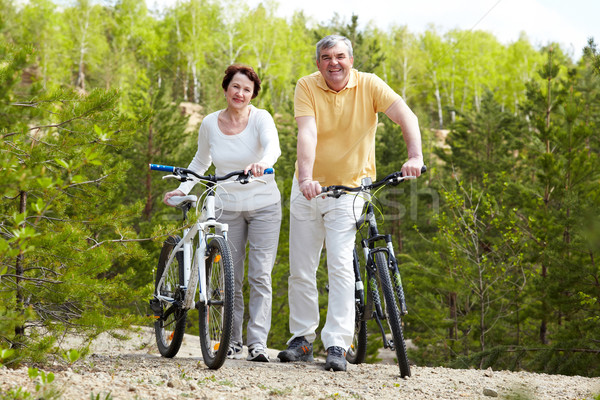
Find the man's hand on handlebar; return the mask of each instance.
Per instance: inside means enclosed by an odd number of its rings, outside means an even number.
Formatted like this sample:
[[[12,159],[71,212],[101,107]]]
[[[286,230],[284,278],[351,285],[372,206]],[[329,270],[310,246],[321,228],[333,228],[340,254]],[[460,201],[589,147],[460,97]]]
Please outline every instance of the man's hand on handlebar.
[[[308,178],[304,178],[299,184],[299,190],[308,201],[317,196],[321,193],[321,186],[319,182],[311,180]]]
[[[424,165],[423,159],[420,157],[412,157],[407,160],[402,167],[401,171],[403,176],[412,176],[417,177],[421,176],[422,168]]]
[[[163,203],[164,203],[169,206],[174,207],[174,206],[168,203],[168,199],[174,196],[185,196],[185,192],[184,194],[181,190],[176,189],[176,190],[169,192],[165,193],[164,197],[163,198]]]

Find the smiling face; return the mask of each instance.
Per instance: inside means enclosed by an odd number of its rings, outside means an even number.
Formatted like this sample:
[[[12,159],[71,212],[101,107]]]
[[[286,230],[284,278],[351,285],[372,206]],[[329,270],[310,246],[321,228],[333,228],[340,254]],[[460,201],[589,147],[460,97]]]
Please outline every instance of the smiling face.
[[[239,109],[248,106],[252,98],[254,90],[254,82],[242,73],[236,73],[231,80],[225,92],[225,96],[229,107],[236,109]]]
[[[353,64],[353,57],[349,56],[348,47],[342,42],[338,42],[334,47],[327,49],[322,49],[318,60],[317,61],[317,66],[325,80],[329,88],[336,91],[342,90],[347,84],[349,80],[350,74]]]

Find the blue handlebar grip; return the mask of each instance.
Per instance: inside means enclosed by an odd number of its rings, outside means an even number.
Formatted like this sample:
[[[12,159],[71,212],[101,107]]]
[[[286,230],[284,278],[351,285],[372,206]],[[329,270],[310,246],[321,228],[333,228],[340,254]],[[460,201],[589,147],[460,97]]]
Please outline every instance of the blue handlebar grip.
[[[169,172],[174,172],[174,170],[175,168],[171,166],[167,166],[155,164],[149,164],[150,170],[162,171]]]
[[[263,173],[266,174],[272,174],[274,173],[274,169],[272,168],[266,168]]]

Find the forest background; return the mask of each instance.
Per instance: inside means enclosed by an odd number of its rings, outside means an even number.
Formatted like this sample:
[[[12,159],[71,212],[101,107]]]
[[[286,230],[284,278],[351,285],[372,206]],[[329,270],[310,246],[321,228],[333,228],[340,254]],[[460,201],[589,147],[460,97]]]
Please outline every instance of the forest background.
[[[254,66],[263,81],[263,89],[252,104],[271,111],[279,131],[282,154],[274,168],[283,199],[284,216],[276,265],[273,272],[273,320],[268,346],[282,349],[289,336],[287,294],[289,193],[296,154],[292,96],[297,79],[316,70],[313,45],[325,34],[340,33],[354,41],[355,69],[378,74],[407,101],[420,119],[427,175],[380,196],[385,229],[393,233],[410,312],[405,319],[405,334],[413,344],[408,357],[417,364],[508,369],[600,376],[600,328],[600,188],[599,184],[600,58],[592,37],[580,60],[571,60],[556,43],[535,49],[526,37],[505,45],[485,31],[451,30],[440,34],[433,27],[417,35],[405,26],[359,28],[357,15],[347,21],[336,14],[328,23],[313,23],[300,12],[287,20],[276,16],[270,4],[250,8],[239,1],[183,0],[159,13],[149,12],[143,0],[123,0],[99,4],[86,0],[59,6],[50,0],[0,1],[0,306],[0,365],[55,358],[57,337],[72,332],[92,338],[104,331],[153,322],[146,317],[157,257],[163,240],[179,227],[178,214],[161,203],[162,194],[175,186],[147,168],[148,162],[187,167],[196,149],[196,131],[202,116],[225,106],[220,85],[225,68],[236,61]],[[407,157],[400,129],[381,113],[376,146],[379,177],[398,169]],[[326,270],[324,263],[318,274],[322,322],[327,307]],[[370,361],[375,362],[381,338],[369,337]]]

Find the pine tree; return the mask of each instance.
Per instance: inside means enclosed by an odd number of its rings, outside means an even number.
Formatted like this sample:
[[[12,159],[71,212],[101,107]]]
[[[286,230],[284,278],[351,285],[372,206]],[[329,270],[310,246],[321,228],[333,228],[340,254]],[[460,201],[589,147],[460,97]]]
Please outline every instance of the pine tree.
[[[0,325],[1,347],[11,346],[23,350],[16,357],[42,358],[50,350],[57,335],[72,330],[90,337],[100,332],[120,326],[128,326],[137,317],[123,310],[132,302],[138,301],[139,292],[127,286],[134,272],[130,269],[118,277],[111,271],[116,259],[126,259],[137,252],[137,245],[124,246],[117,244],[138,240],[130,227],[131,215],[115,196],[115,187],[122,183],[125,164],[113,157],[112,150],[121,146],[128,134],[125,125],[114,111],[118,95],[113,91],[94,90],[87,96],[65,89],[44,90],[40,84],[26,85],[21,84],[22,71],[28,66],[32,49],[15,47],[2,42],[0,46],[1,59],[7,60],[0,72],[0,163],[0,190],[3,194],[0,203],[0,288],[2,314],[7,316]]]

